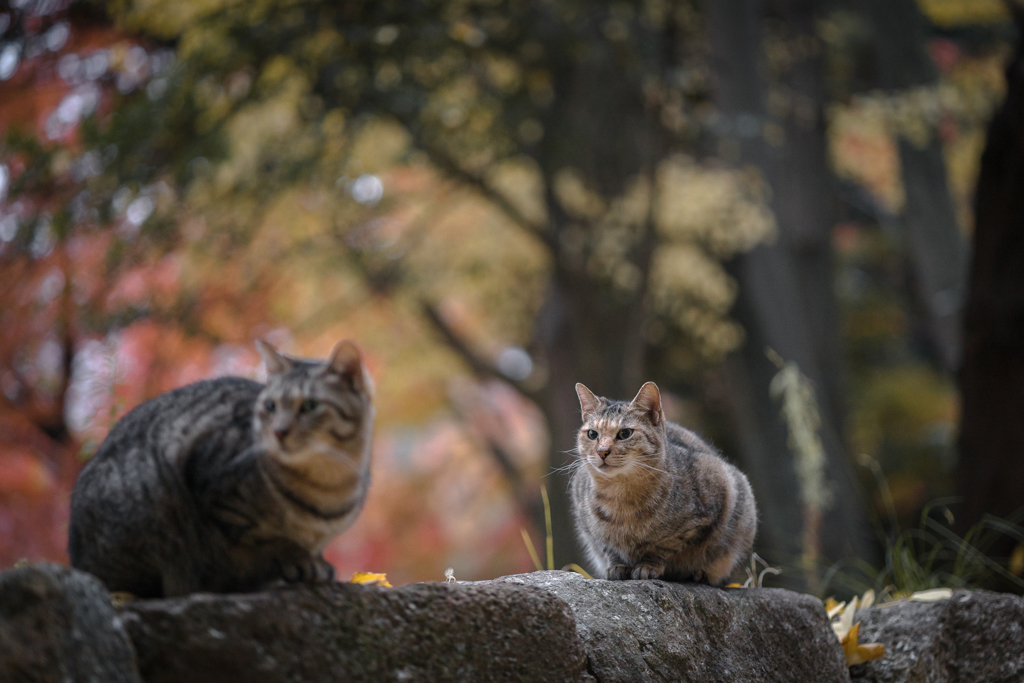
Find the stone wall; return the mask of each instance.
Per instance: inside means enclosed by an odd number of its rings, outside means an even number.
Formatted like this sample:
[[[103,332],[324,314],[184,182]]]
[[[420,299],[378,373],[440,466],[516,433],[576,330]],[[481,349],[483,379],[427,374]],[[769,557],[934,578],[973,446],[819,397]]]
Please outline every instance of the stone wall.
[[[911,682],[1024,681],[1024,599],[987,592],[956,592],[952,599],[934,603],[905,603],[859,611],[862,640],[886,644],[887,658],[849,669],[820,602],[812,597],[778,589],[725,589],[651,581],[611,582],[585,579],[570,572],[539,572],[474,583],[426,583],[396,588],[343,584],[289,588],[244,595],[195,595],[182,599],[134,601],[115,611],[102,584],[87,574],[54,565],[38,565],[0,572],[0,682],[142,683],[392,681],[844,681]]]

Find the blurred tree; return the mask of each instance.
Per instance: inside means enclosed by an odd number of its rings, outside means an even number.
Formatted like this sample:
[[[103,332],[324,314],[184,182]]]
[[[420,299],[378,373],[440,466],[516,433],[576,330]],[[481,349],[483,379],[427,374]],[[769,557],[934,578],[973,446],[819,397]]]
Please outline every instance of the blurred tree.
[[[66,496],[78,473],[80,444],[69,425],[65,409],[71,385],[76,349],[81,340],[78,309],[95,303],[94,293],[73,287],[75,276],[95,266],[99,252],[91,245],[70,242],[71,222],[69,212],[60,210],[71,200],[69,183],[55,183],[50,169],[53,156],[32,139],[12,134],[2,149],[0,161],[0,330],[0,478],[0,567],[26,556],[60,561],[65,558]],[[31,7],[11,7],[5,2],[1,6],[0,80],[6,81],[0,104],[0,118],[7,126],[30,123],[63,94],[63,88],[40,76],[35,68],[17,74],[19,63],[61,49],[68,40],[67,22],[60,21],[61,6],[46,14],[36,15]]]
[[[268,321],[294,328],[301,348],[319,348],[330,333],[356,334],[388,360],[382,397],[402,419],[427,419],[445,402],[468,425],[465,438],[490,451],[517,501],[536,510],[536,474],[506,438],[497,410],[486,410],[488,385],[449,383],[454,364],[436,351],[424,328],[481,377],[498,378],[541,407],[551,430],[550,466],[564,465],[579,421],[573,383],[583,380],[602,393],[628,398],[647,377],[678,387],[703,383],[702,371],[741,346],[743,331],[727,316],[734,299],[749,341],[723,371],[739,452],[762,501],[766,545],[787,561],[796,555],[803,522],[785,429],[767,389],[775,368],[762,354],[766,345],[799,364],[818,389],[834,504],[825,523],[823,558],[872,554],[863,537],[864,518],[843,451],[844,402],[831,248],[835,193],[826,162],[821,6],[813,2],[618,3],[386,2],[335,5],[262,0],[247,3],[109,3],[121,36],[92,53],[84,41],[46,61],[55,21],[36,22],[19,49],[21,63],[44,65],[32,78],[19,71],[20,86],[43,100],[36,113],[44,144],[11,138],[4,151],[21,212],[5,255],[35,263],[31,244],[55,233],[54,255],[86,235],[102,256],[69,277],[104,275],[96,291],[117,290],[106,300],[75,299],[78,341],[148,321],[188,342],[167,351],[144,396],[184,377],[169,372],[200,357],[196,349],[243,343]],[[942,202],[940,142],[932,135],[923,151],[899,128],[911,255],[941,364],[949,367],[949,319],[933,306],[956,272],[942,265],[955,248],[949,216],[926,218]],[[867,73],[902,103],[908,87],[935,81],[919,40],[902,51],[878,37],[876,71]],[[576,558],[563,486],[552,483],[558,562]],[[872,5],[880,38],[898,30],[891,17],[917,11],[905,2],[890,10]],[[863,395],[878,403],[914,400],[885,385]],[[49,187],[64,188],[46,202],[30,199]],[[31,359],[45,339],[41,332],[25,347]],[[43,73],[61,85],[44,99]],[[948,416],[948,400],[920,413]],[[25,298],[26,283],[11,290],[12,301]],[[773,234],[777,219],[779,240],[749,250]]]
[[[831,233],[834,221],[825,142],[823,50],[815,32],[821,8],[817,2],[762,2],[755,0],[715,0],[707,4],[718,83],[716,92],[723,119],[723,154],[759,168],[771,189],[772,205],[779,227],[779,240],[739,255],[729,267],[740,285],[736,314],[747,333],[748,341],[726,364],[726,375],[732,386],[730,406],[745,467],[751,471],[764,522],[763,540],[789,563],[808,553],[826,564],[854,554],[868,561],[875,555],[866,516],[843,444],[845,409],[837,319],[832,283]],[[793,462],[787,432],[779,417],[779,405],[769,397],[769,385],[778,368],[764,355],[769,347],[788,361],[795,361],[816,385],[831,502],[825,511],[818,549],[801,547],[805,523],[801,501],[809,492],[801,491],[794,467],[780,464]]]
[[[860,471],[869,490],[874,490],[878,527],[892,533],[917,524],[923,505],[953,492],[956,461],[955,436],[960,407],[954,379],[961,333],[952,307],[943,316],[932,304],[954,304],[958,264],[967,261],[964,234],[972,230],[971,206],[985,127],[1003,96],[1008,14],[1000,3],[943,2],[833,3],[820,32],[829,47],[829,83],[833,99],[829,114],[833,163],[839,175],[843,217],[833,236],[839,257],[835,283],[840,302],[851,406],[849,440],[852,455],[869,457],[880,464],[895,505],[887,507],[869,467]]]
[[[902,97],[910,103],[896,127],[901,173],[905,198],[903,220],[907,234],[907,250],[915,280],[913,289],[925,317],[935,363],[947,372],[955,372],[959,368],[961,339],[960,313],[965,289],[967,258],[966,240],[957,223],[953,201],[949,191],[943,147],[938,128],[941,122],[928,114],[941,108],[934,103],[937,98],[938,70],[927,52],[924,17],[914,0],[872,0],[851,5],[852,9],[861,13],[870,27],[871,44],[866,86],[880,90],[883,95]]]
[[[707,169],[676,155],[702,139],[709,111],[699,12],[689,3],[366,2],[342,4],[262,1],[239,4],[116,2],[109,7],[122,28],[176,44],[178,65],[118,109],[109,125],[96,128],[96,148],[117,144],[118,154],[107,169],[128,186],[149,187],[169,171],[219,234],[241,236],[290,188],[305,187],[325,203],[319,211],[346,248],[347,259],[375,290],[412,300],[441,337],[480,375],[499,377],[542,406],[551,434],[551,467],[566,465],[580,420],[573,384],[582,380],[600,394],[628,399],[647,376],[647,358],[665,348],[663,372],[691,372],[736,347],[742,337],[726,316],[734,291],[716,262],[761,240],[773,229],[756,181],[729,170]],[[457,253],[468,247],[469,234],[445,243],[430,196],[417,202],[385,201],[375,211],[394,218],[415,212],[423,221],[386,222],[365,213],[384,193],[377,171],[398,164],[428,167],[489,201],[493,211],[481,215],[480,226],[495,235],[513,225],[540,252],[521,263],[515,285],[475,283],[517,304],[513,321],[492,320],[476,331],[444,281],[452,262],[436,255],[437,237]],[[551,486],[557,563],[578,560],[564,485]],[[494,270],[510,253],[499,243],[484,243],[474,266]],[[703,180],[704,197],[686,191]],[[497,447],[498,462],[515,477]],[[688,208],[679,197],[697,199]]]
[[[417,314],[480,375],[500,378],[543,407],[553,437],[551,466],[566,464],[579,420],[573,383],[582,380],[606,395],[628,397],[641,384],[648,355],[657,352],[662,372],[691,373],[737,346],[742,334],[726,315],[735,289],[717,262],[765,238],[773,229],[757,179],[677,155],[700,137],[708,114],[697,14],[691,6],[372,3],[345,6],[265,2],[242,6],[112,4],[120,28],[145,37],[126,42],[88,9],[31,1],[0,15],[11,25],[0,58],[5,86],[29,112],[4,117],[5,126],[39,127],[43,141],[10,132],[4,146],[3,271],[13,279],[4,315],[29,323],[5,350],[5,368],[47,369],[41,349],[64,348],[55,399],[47,393],[55,435],[101,435],[112,419],[138,400],[206,373],[208,367],[249,373],[249,365],[213,363],[226,344],[242,343],[269,318],[327,336],[345,311],[345,330],[369,343],[385,334],[404,362],[389,365],[388,376],[407,374],[415,398],[444,396],[444,374],[431,371],[419,332],[352,309],[367,291],[388,294],[395,317]],[[492,452],[520,501],[535,503],[507,427],[479,414],[486,393],[451,389],[451,400]],[[125,363],[130,369],[131,396],[120,395],[117,367],[94,389],[110,393],[88,404],[102,419],[69,427],[78,403],[65,401],[74,349],[86,364]],[[563,487],[551,487],[559,562],[578,559]],[[17,268],[62,277],[63,290],[44,280],[51,317],[23,307],[38,287]],[[20,411],[36,404],[34,380],[5,386]],[[407,401],[385,383],[381,400]],[[63,254],[69,255],[61,272],[45,270]],[[74,371],[90,387],[92,367]],[[66,510],[66,485],[52,498]],[[177,61],[158,42],[176,45]]]
[[[990,124],[976,192],[974,244],[965,312],[963,364],[959,376],[963,402],[956,485],[965,502],[956,522],[964,532],[988,513],[1004,517],[1020,512],[1024,501],[1024,422],[1019,418],[1024,407],[1024,221],[1024,100],[1024,8],[1017,2],[1010,3],[1018,33],[1016,50],[1006,66],[1007,96]],[[1007,557],[1014,541],[1008,538],[992,552]]]

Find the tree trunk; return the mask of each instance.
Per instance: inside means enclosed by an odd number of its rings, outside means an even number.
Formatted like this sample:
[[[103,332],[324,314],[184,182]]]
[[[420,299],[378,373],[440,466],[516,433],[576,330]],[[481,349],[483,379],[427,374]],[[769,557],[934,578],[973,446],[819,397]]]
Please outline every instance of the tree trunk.
[[[795,564],[800,555],[804,523],[800,489],[778,404],[769,397],[769,383],[776,370],[764,353],[769,346],[788,361],[795,361],[816,386],[821,416],[821,437],[826,453],[826,478],[835,500],[824,516],[821,537],[822,563],[854,555],[870,562],[876,553],[870,538],[870,529],[843,445],[842,367],[832,280],[830,198],[832,194],[826,157],[821,58],[813,49],[779,76],[780,84],[791,92],[789,113],[782,121],[785,141],[775,148],[766,141],[766,77],[758,71],[763,59],[763,23],[766,13],[777,19],[790,45],[815,45],[815,3],[803,1],[712,0],[706,3],[717,75],[718,106],[724,120],[725,152],[736,149],[739,161],[756,166],[769,186],[780,235],[774,244],[760,246],[734,260],[729,269],[740,285],[735,314],[748,335],[744,347],[730,358],[725,369],[732,391],[731,413],[737,432],[742,464],[751,476],[762,520],[759,545],[770,561]]]
[[[624,300],[609,294],[601,295],[602,285],[579,273],[569,272],[557,262],[551,292],[538,321],[537,340],[547,361],[549,376],[541,397],[541,406],[547,419],[551,438],[550,464],[553,469],[563,467],[575,460],[576,436],[581,424],[581,412],[574,384],[582,382],[599,395],[620,399],[631,398],[639,388],[640,380],[634,369],[643,367],[644,348],[642,326],[631,319],[642,309],[643,288]],[[568,494],[568,477],[563,474],[549,477],[547,485],[551,508],[556,569],[570,562],[587,564],[576,537]]]
[[[623,287],[591,273],[588,265],[598,226],[587,219],[567,214],[553,189],[554,178],[564,169],[571,169],[582,177],[588,189],[608,201],[618,197],[638,178],[645,177],[652,187],[657,162],[671,153],[655,113],[642,96],[637,73],[625,66],[620,56],[603,36],[600,22],[595,22],[586,57],[567,53],[564,45],[550,45],[555,99],[543,123],[546,134],[534,157],[544,176],[553,271],[548,298],[536,324],[535,340],[548,366],[548,380],[539,399],[551,432],[550,466],[555,469],[571,463],[582,416],[574,384],[582,382],[599,395],[617,399],[631,399],[645,379],[644,303],[655,238],[651,212],[628,246],[626,260],[639,276],[634,288]],[[587,564],[574,530],[566,474],[548,477],[547,485],[551,507],[556,569],[570,562]],[[672,67],[671,36],[654,32],[649,39],[659,43],[665,73]],[[568,247],[562,238],[566,230],[583,231],[593,240],[579,250]]]
[[[1006,517],[1024,505],[1024,316],[1024,45],[1021,41],[1007,69],[1007,96],[990,124],[976,191],[974,246],[965,312],[963,363],[960,374],[963,409],[959,446],[960,456],[956,479],[959,494],[965,499],[956,520],[962,533],[987,513]],[[1019,37],[1024,35],[1024,11],[1011,4],[1015,9]]]
[[[960,362],[960,316],[965,286],[967,258],[966,241],[957,224],[955,210],[949,190],[941,140],[934,134],[921,144],[900,136],[898,142],[901,170],[906,202],[903,217],[907,233],[908,256],[915,281],[915,291],[925,315],[936,365],[950,372],[955,372]],[[938,72],[925,50],[924,18],[914,0],[865,0],[855,5],[872,25],[874,66],[871,85],[889,93],[897,93],[916,87],[937,85]]]

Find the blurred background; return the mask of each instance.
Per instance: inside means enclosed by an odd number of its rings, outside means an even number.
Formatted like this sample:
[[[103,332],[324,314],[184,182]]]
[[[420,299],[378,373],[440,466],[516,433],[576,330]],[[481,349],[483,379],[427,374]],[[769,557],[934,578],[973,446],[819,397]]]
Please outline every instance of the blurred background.
[[[572,531],[564,473],[580,422],[574,383],[626,400],[647,380],[659,382],[669,418],[699,431],[749,474],[761,509],[757,554],[783,573],[765,582],[825,594],[887,586],[987,585],[1021,591],[1024,557],[1019,513],[1024,494],[1024,62],[1014,71],[1017,6],[994,0],[366,0],[341,3],[311,0],[2,0],[0,21],[0,568],[23,559],[65,561],[68,500],[77,473],[117,418],[148,397],[195,380],[226,374],[262,377],[253,339],[264,338],[291,354],[322,358],[341,337],[358,340],[379,386],[373,485],[364,514],[325,553],[344,578],[354,571],[386,571],[393,583],[442,579],[447,566],[464,581],[534,569],[522,531],[526,530],[546,567],[543,486],[550,500],[553,567],[584,561]]]

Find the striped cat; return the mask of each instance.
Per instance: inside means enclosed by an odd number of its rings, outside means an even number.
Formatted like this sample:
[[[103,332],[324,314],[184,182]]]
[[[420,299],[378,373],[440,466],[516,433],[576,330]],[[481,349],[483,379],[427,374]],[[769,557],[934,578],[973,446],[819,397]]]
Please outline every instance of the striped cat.
[[[579,462],[570,485],[578,534],[599,576],[609,579],[659,579],[705,582],[720,586],[750,553],[757,526],[754,498],[746,476],[727,462],[694,433],[664,419],[658,386],[648,381],[630,403],[597,397],[584,385],[576,384],[584,421],[577,438]]]
[[[118,422],[80,474],[72,496],[68,547],[72,565],[100,577],[111,591],[125,591],[140,597],[176,596],[196,591],[232,592],[254,590],[280,579],[290,582],[333,581],[335,571],[320,555],[328,541],[351,525],[362,508],[369,482],[371,431],[374,417],[373,384],[354,343],[342,340],[327,361],[298,360],[280,354],[266,343],[256,342],[269,374],[266,385],[233,376],[198,382],[161,395],[136,407]]]

